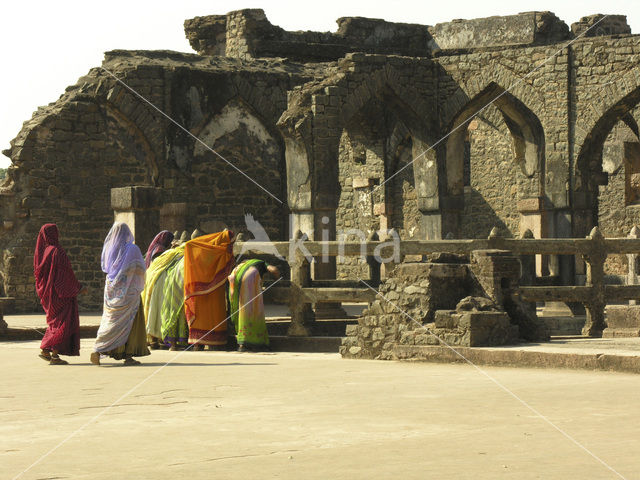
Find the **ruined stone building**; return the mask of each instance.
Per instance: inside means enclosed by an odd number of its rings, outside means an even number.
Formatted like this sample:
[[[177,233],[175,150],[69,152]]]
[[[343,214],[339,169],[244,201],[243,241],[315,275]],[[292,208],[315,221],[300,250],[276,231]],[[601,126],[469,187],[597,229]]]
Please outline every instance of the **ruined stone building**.
[[[81,307],[100,306],[104,278],[99,266],[102,243],[114,216],[109,193],[113,187],[152,186],[160,188],[160,227],[173,230],[185,228],[246,230],[243,215],[251,213],[273,239],[286,240],[293,229],[312,233],[318,240],[352,228],[367,231],[395,228],[404,239],[486,237],[493,225],[512,237],[530,228],[537,237],[582,237],[597,223],[608,236],[625,236],[633,224],[640,223],[640,37],[632,35],[624,16],[587,16],[570,28],[550,12],[534,12],[426,26],[355,17],[339,19],[336,33],[289,32],[271,24],[261,10],[242,10],[186,20],[185,32],[196,54],[161,51],[107,51],[103,66],[92,69],[53,103],[36,111],[4,152],[13,162],[0,189],[1,233],[0,296],[14,297],[17,311],[38,308],[33,284],[32,255],[38,230],[44,222],[55,222],[80,280],[91,288]],[[321,278],[350,276],[363,266],[343,264],[315,272]],[[564,276],[574,275],[571,265],[559,265]],[[260,187],[238,172],[234,166],[259,183]]]

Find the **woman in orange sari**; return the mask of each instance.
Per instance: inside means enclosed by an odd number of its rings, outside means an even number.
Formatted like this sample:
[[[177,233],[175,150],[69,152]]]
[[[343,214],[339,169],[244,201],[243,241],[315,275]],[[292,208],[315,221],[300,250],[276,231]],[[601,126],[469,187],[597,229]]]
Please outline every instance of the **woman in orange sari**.
[[[184,285],[185,313],[189,329],[189,343],[195,345],[193,349],[201,349],[202,345],[217,346],[227,344],[226,280],[234,264],[232,237],[234,233],[226,231],[201,236],[186,243],[184,253]]]

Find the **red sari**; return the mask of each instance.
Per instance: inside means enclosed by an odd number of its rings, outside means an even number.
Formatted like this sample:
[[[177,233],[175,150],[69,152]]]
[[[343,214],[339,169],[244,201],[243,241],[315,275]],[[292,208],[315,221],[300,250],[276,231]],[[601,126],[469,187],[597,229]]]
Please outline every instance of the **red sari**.
[[[66,253],[58,243],[58,230],[56,224],[45,224],[41,229],[38,236],[34,258],[34,271],[36,290],[46,315],[48,327],[41,344],[41,350],[57,350],[60,354],[78,356],[80,347],[79,326],[79,318],[77,296],[82,288],[81,284],[77,281]]]

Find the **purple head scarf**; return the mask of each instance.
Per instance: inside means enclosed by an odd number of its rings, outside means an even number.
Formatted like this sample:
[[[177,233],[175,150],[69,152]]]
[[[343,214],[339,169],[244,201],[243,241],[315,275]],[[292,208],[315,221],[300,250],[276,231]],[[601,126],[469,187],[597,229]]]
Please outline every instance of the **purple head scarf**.
[[[138,262],[144,266],[144,260],[138,247],[133,243],[134,237],[129,227],[124,223],[116,221],[110,230],[105,240],[102,252],[101,261],[102,270],[106,273],[109,280],[115,279],[119,273],[128,267],[134,262]]]
[[[158,255],[164,252],[170,247],[174,237],[173,233],[165,230],[157,234],[149,246],[149,247],[145,256],[145,263],[148,269],[153,259]]]

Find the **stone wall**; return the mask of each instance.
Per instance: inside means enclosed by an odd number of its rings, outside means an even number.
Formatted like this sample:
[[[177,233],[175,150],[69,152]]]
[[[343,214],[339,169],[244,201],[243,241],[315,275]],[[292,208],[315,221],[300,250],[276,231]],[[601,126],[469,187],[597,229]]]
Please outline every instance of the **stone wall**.
[[[518,167],[513,158],[512,137],[498,108],[490,106],[471,122],[468,129],[469,149],[469,185],[464,187],[464,210],[461,220],[460,238],[486,238],[494,226],[498,227],[505,236],[517,236],[519,232],[520,215],[517,209],[517,203],[512,200],[518,196]]]
[[[640,225],[640,183],[637,178],[640,173],[640,141],[637,134],[632,129],[637,130],[637,124],[631,115],[627,119],[629,126],[623,121],[618,122],[605,141],[602,153],[603,172],[607,175],[607,185],[599,185],[598,206],[598,224],[605,237],[626,237],[635,225]],[[627,275],[627,260],[626,255],[609,255],[605,267],[607,273],[617,275]]]
[[[275,72],[264,65],[233,75],[228,73],[238,63],[222,59],[216,64],[206,63],[199,67],[192,56],[173,53],[109,52],[104,65],[130,87],[189,130],[200,142],[169,121],[105,71],[95,68],[53,104],[38,111],[12,143],[10,154],[13,164],[3,188],[2,214],[6,229],[0,235],[3,250],[1,267],[4,295],[16,298],[15,307],[20,311],[37,309],[31,258],[38,230],[43,223],[54,222],[60,227],[62,245],[67,251],[79,280],[89,287],[89,295],[80,299],[81,309],[93,309],[101,306],[104,277],[99,266],[102,242],[113,220],[110,198],[110,188],[134,185],[161,186],[163,203],[186,203],[185,227],[190,231],[197,227],[209,232],[227,227],[235,231],[246,231],[245,214],[250,214],[263,225],[272,239],[287,238],[286,181],[284,171],[284,144],[274,124],[286,106],[286,91],[294,84],[311,78],[306,70]],[[241,170],[254,179],[254,183],[235,169]]]
[[[38,110],[18,134],[7,153],[13,162],[0,189],[2,294],[16,298],[16,309],[37,309],[33,285],[31,257],[40,224],[55,220],[81,280],[91,286],[81,308],[100,306],[103,277],[97,265],[102,241],[112,220],[108,194],[112,187],[143,185],[159,187],[166,207],[163,212],[184,211],[184,229],[246,231],[245,214],[252,214],[272,238],[285,239],[292,227],[321,238],[325,232],[332,238],[346,229],[359,228],[365,235],[394,228],[402,238],[483,237],[497,224],[507,236],[531,229],[537,237],[584,237],[598,221],[607,235],[626,235],[632,224],[640,222],[635,203],[636,163],[619,159],[634,156],[640,98],[640,38],[627,33],[623,17],[610,17],[568,47],[564,41],[599,21],[589,17],[571,32],[550,12],[533,12],[506,17],[451,22],[430,27],[354,17],[339,19],[336,33],[288,32],[271,24],[262,11],[249,9],[187,20],[184,29],[198,55],[163,51],[115,51],[106,53],[103,68],[93,69],[52,104]],[[364,276],[365,264],[351,261],[319,272],[323,278]],[[611,260],[610,271],[621,271],[625,263]],[[564,269],[563,281],[572,282],[573,267]]]

